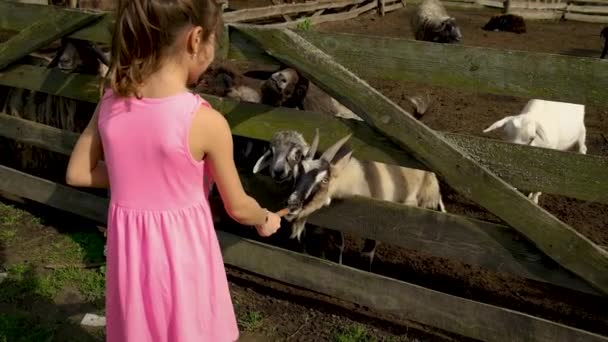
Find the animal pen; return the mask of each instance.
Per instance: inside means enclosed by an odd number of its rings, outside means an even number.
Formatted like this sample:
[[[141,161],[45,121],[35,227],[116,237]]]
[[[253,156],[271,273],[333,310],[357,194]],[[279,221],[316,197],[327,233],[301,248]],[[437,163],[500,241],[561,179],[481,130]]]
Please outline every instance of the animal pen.
[[[350,132],[355,157],[432,171],[456,190],[505,221],[501,224],[362,198],[338,201],[309,217],[310,223],[468,264],[563,288],[605,302],[608,291],[608,252],[525,197],[515,189],[530,189],[608,205],[608,158],[510,144],[494,140],[432,131],[357,76],[413,81],[500,94],[607,106],[608,68],[601,60],[548,54],[419,42],[411,40],[346,34],[332,34],[244,24],[228,24],[219,43],[218,58],[291,65],[366,121],[360,122],[331,118],[322,114],[234,101],[209,95],[203,96],[228,119],[235,137],[268,141],[276,130],[296,129],[311,139],[317,127],[320,132],[320,151]],[[607,336],[517,311],[457,296],[294,252],[218,229],[225,263],[275,280],[357,304],[396,319],[412,321],[466,337],[488,341],[608,341]],[[61,73],[57,70],[19,63],[22,57],[63,36],[106,44],[111,42],[109,14],[2,1],[0,5],[0,28],[20,32],[0,46],[0,85],[22,88],[92,103],[99,101],[98,79],[93,76]],[[108,199],[0,165],[0,191],[105,223]],[[0,136],[65,155],[70,154],[78,134],[2,113],[0,117]],[[283,204],[269,177],[245,173],[240,174],[247,191],[270,209],[280,209]]]

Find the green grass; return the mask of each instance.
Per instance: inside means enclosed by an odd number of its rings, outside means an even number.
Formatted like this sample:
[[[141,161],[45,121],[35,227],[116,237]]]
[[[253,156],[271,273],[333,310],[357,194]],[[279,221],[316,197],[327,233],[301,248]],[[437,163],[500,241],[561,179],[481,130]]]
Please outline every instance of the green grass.
[[[57,340],[82,341],[103,341],[103,328],[96,331],[88,331],[79,326],[78,322],[68,320],[68,314],[59,314],[58,308],[67,307],[86,308],[84,313],[103,309],[105,290],[105,267],[86,269],[77,266],[84,263],[103,262],[104,237],[96,229],[63,231],[59,233],[54,227],[45,227],[40,219],[28,212],[0,202],[0,267],[7,272],[7,276],[0,286],[0,305],[3,309],[0,315],[0,342],[17,341],[53,341]],[[78,226],[67,219],[65,226]],[[54,269],[46,269],[47,265],[62,266]],[[63,302],[68,294],[70,298],[67,303]],[[58,338],[58,334],[66,335]]]
[[[253,331],[262,326],[263,316],[260,312],[256,311],[247,311],[243,316],[238,319],[238,324],[246,331]]]
[[[377,340],[375,337],[371,336],[363,326],[356,324],[343,328],[342,328],[335,332],[333,337],[333,341],[338,342],[376,342]]]
[[[306,19],[296,25],[296,27],[298,30],[309,31],[313,29],[312,22],[311,23],[310,19],[306,18]]]

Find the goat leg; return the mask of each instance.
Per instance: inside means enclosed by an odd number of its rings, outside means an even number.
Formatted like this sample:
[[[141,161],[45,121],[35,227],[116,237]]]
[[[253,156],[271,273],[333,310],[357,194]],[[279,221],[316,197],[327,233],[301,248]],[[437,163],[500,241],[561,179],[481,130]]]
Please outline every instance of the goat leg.
[[[367,271],[371,272],[371,268],[373,261],[375,253],[377,242],[374,240],[369,239],[365,239],[364,245],[363,248],[360,253],[361,260],[362,266],[366,267]]]

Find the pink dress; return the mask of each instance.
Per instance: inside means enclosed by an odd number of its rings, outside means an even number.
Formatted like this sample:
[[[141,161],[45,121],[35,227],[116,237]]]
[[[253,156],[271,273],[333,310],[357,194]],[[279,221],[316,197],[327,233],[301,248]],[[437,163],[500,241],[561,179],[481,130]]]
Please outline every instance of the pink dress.
[[[239,335],[220,248],[215,231],[207,197],[212,183],[210,174],[204,162],[196,161],[189,152],[189,131],[193,115],[200,106],[210,106],[200,96],[190,93],[184,93],[164,98],[119,98],[109,88],[104,94],[100,108],[98,123],[111,185],[111,195],[108,216],[106,290],[106,333],[108,342],[225,342],[238,340]]]

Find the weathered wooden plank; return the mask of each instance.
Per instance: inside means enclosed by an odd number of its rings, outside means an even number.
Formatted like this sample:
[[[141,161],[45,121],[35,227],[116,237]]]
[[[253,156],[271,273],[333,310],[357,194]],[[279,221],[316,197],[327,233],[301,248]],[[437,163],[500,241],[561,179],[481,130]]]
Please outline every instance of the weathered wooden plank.
[[[524,8],[511,8],[507,13],[521,16],[525,19],[538,20],[553,20],[560,19],[563,15],[563,11],[551,10],[526,9]]]
[[[0,166],[0,190],[24,198],[38,202],[60,210],[72,212],[69,208],[74,208],[80,216],[100,222],[105,222],[108,202],[107,200],[88,193],[82,192],[76,190],[53,182],[29,175],[20,171],[1,165]]]
[[[51,43],[59,38],[100,18],[98,15],[72,10],[52,12],[50,16],[42,18],[27,27],[4,43],[0,43],[0,70],[32,52]]]
[[[334,200],[331,207],[324,208],[309,217],[308,222],[321,227],[327,227],[364,238],[368,238],[413,250],[423,251],[432,255],[483,267],[491,271],[509,273],[520,277],[549,283],[574,290],[596,295],[601,294],[572,274],[566,271],[531,244],[509,227],[456,215],[440,213],[436,211],[404,206],[399,204],[358,197],[347,200]],[[264,206],[273,210],[282,209],[281,203],[277,203],[277,198],[285,198],[289,195],[280,191],[269,177],[241,175],[246,190]]]
[[[537,98],[587,104],[608,105],[608,99],[603,89],[608,89],[608,68],[600,59],[551,54],[464,46],[449,44],[439,44],[394,38],[306,31],[299,33],[306,39],[333,57],[348,69],[364,77],[413,81],[500,95],[512,95],[527,98]],[[352,46],[365,46],[367,49],[352,49]]]
[[[479,92],[591,104],[607,105],[608,99],[601,90],[608,88],[608,71],[599,59],[530,52],[428,43],[395,38],[334,33],[303,32],[306,38],[333,56],[339,62],[363,77],[421,82]],[[20,30],[35,20],[55,11],[65,11],[47,6],[38,6],[0,1],[0,29]],[[238,32],[231,32],[229,58],[234,59],[249,59],[272,64],[273,60],[260,53],[260,49],[247,42]],[[71,37],[106,43],[111,41],[109,27],[111,20],[108,14],[96,24],[75,32]],[[352,49],[352,46],[366,46],[366,49]],[[570,19],[578,20],[575,16]]]
[[[310,12],[322,9],[331,9],[344,7],[350,5],[363,3],[368,0],[341,0],[337,1],[331,0],[320,0],[303,3],[287,4],[250,8],[238,10],[231,12],[224,13],[223,16],[225,22],[238,22],[262,18],[305,12]]]
[[[598,23],[608,24],[608,16],[606,15],[596,15],[577,13],[566,12],[564,15],[564,19],[569,20],[579,21],[583,22]]]
[[[272,56],[286,64],[295,67],[314,83],[363,118],[367,123],[414,156],[438,174],[453,188],[465,196],[499,217],[530,240],[542,251],[565,268],[578,275],[604,294],[608,294],[608,253],[583,235],[525,197],[506,182],[472,159],[469,155],[423,124],[322,51],[291,30],[270,29],[263,27],[247,25],[239,25],[238,29],[242,31]]]
[[[596,291],[570,273],[565,271],[525,240],[517,239],[517,234],[508,227],[454,215],[447,215],[434,211],[405,207],[397,204],[361,199],[344,201],[335,201],[331,208],[321,210],[310,217],[309,222],[322,227],[328,227],[363,237],[388,242],[397,246],[424,251],[436,256],[458,260],[469,264],[481,266],[493,271],[510,273],[522,277],[546,282],[587,293],[598,294]],[[77,139],[78,134],[25,120],[0,114],[0,136],[5,137],[62,154],[69,155]],[[287,197],[268,177],[244,174],[241,178],[248,193],[252,194],[263,205],[271,210],[279,209],[276,199]]]
[[[608,178],[603,176],[608,168],[608,158],[511,144],[482,137],[477,137],[448,133],[440,133],[491,170],[518,188],[524,190],[534,190],[608,204]],[[268,140],[275,130],[296,128],[308,137],[314,136],[314,128],[320,127],[322,135],[321,146],[336,140],[349,132],[355,133],[353,143],[356,148],[355,156],[365,159],[423,169],[428,168],[371,130],[364,124],[350,120],[340,120],[318,113],[296,111],[284,108],[274,108],[261,105],[237,102],[212,96],[203,95],[217,109],[226,115],[235,134],[257,139]],[[99,84],[95,77],[84,75],[70,75],[44,68],[23,65],[9,68],[0,75],[0,84],[45,92],[91,102],[97,102],[99,94],[97,88]]]
[[[269,24],[263,26],[268,27],[278,28],[289,27],[295,27],[299,24],[303,22],[308,20],[312,24],[318,24],[326,22],[346,20],[355,18],[360,15],[366,12],[375,9],[378,3],[373,2],[362,6],[343,13],[328,14],[320,16],[303,18],[288,22],[283,23]]]
[[[572,5],[574,4],[567,5],[567,12],[582,13],[603,14],[608,14],[608,4],[607,2],[606,6],[588,6]]]
[[[410,320],[469,337],[486,341],[542,341],[551,342],[564,341],[607,342],[606,337],[522,313],[446,294],[419,286],[271,246],[263,243],[247,239],[222,231],[217,232],[225,263],[280,281],[368,307],[377,312],[384,313],[403,320]],[[0,165],[0,189],[52,207],[89,218],[101,223],[106,223],[108,200],[32,176]]]

